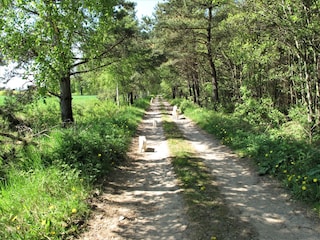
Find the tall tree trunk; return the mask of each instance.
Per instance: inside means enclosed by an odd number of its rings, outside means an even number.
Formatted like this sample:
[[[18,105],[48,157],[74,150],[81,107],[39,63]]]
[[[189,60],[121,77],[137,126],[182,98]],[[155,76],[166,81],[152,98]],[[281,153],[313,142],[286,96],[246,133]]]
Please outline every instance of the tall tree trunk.
[[[172,88],[172,98],[175,99],[176,97],[176,92],[177,88],[175,86],[173,87]]]
[[[72,101],[71,86],[70,75],[68,74],[67,76],[63,77],[62,78],[60,81],[60,103],[61,115],[61,119],[63,123],[72,122],[70,123],[74,122],[73,114],[72,109]]]
[[[211,70],[211,78],[213,90],[212,95],[212,100],[214,105],[214,109],[217,110],[217,106],[219,102],[218,87],[218,83],[216,69],[215,64],[213,60],[212,45],[212,21],[213,17],[212,13],[213,9],[213,6],[209,6],[208,9],[208,18],[207,37],[207,55],[209,63]]]
[[[193,87],[194,99],[194,103],[198,104],[200,107],[200,89],[198,75],[196,71],[195,70],[192,74],[193,82]]]
[[[306,53],[303,59],[303,66],[304,74],[306,97],[308,112],[308,122],[312,123],[313,121],[314,123],[314,111],[313,100],[312,89],[311,85],[312,85],[309,72],[308,69],[308,60],[307,55]]]
[[[316,61],[317,76],[316,89],[317,90],[316,93],[317,99],[316,103],[317,115],[317,123],[319,126],[320,122],[320,55],[319,55],[315,58],[317,58]]]
[[[118,84],[117,82],[116,91],[116,103],[119,108],[120,105],[119,93],[119,89]]]
[[[130,92],[128,95],[129,100],[129,104],[132,105],[133,105],[134,102],[133,93],[134,92]]]

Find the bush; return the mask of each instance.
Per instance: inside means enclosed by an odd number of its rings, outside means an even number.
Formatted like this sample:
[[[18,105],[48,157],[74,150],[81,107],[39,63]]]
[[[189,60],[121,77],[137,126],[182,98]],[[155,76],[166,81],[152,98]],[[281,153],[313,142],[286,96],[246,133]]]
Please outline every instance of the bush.
[[[280,112],[280,111],[273,107],[273,101],[269,98],[263,98],[258,100],[250,96],[251,92],[244,87],[241,88],[242,96],[242,103],[236,105],[234,115],[242,119],[250,124],[254,126],[275,127],[279,126],[286,121],[285,115]]]
[[[182,100],[179,106],[182,113],[184,113],[186,109],[193,109],[197,107],[197,105],[192,102],[192,101],[184,99],[185,100]]]

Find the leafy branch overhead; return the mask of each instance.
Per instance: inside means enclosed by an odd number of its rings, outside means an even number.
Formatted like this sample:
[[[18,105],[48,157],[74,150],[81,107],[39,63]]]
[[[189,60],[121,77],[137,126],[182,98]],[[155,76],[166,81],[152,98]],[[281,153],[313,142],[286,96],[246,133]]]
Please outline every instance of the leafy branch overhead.
[[[34,81],[37,86],[60,96],[62,121],[73,120],[71,101],[71,90],[70,79],[72,75],[89,72],[112,64],[122,58],[121,47],[135,34],[137,21],[136,23],[133,13],[134,5],[117,0],[105,1],[74,1],[70,0],[62,1],[28,1],[20,0],[6,4],[0,9],[0,13],[3,18],[1,22],[0,47],[5,60],[19,62],[24,62],[28,64],[28,72],[33,74]]]

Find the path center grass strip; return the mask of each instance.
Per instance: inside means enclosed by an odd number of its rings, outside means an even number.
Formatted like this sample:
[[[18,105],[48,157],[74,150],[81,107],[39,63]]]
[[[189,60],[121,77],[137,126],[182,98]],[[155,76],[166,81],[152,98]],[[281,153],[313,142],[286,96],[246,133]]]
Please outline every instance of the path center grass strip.
[[[183,134],[170,116],[163,114],[163,125],[164,133],[168,143],[171,155],[171,159],[175,172],[184,191],[183,191],[188,211],[187,212],[190,219],[190,239],[235,239],[235,237],[240,240],[239,236],[243,235],[243,229],[241,221],[231,213],[226,205],[220,192],[215,179],[203,162],[203,159],[199,158],[190,143],[185,138]],[[162,112],[164,108],[162,105]]]

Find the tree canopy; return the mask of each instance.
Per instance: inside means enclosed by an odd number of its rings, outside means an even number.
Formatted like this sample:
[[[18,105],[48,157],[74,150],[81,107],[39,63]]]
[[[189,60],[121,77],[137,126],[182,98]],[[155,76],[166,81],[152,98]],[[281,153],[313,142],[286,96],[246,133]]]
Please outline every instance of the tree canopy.
[[[134,4],[116,0],[106,1],[75,1],[71,0],[61,1],[27,1],[19,0],[5,4],[0,11],[2,17],[0,24],[1,28],[0,41],[1,53],[7,60],[17,62],[26,69],[25,74],[32,74],[35,82],[40,91],[48,92],[60,98],[62,121],[73,121],[70,79],[74,75],[100,69],[122,59],[121,46],[134,35],[136,24],[133,13]]]
[[[313,1],[285,0],[272,2],[264,0],[254,1],[249,0],[241,1],[214,1],[210,0],[184,1],[171,0],[158,5],[156,16],[156,23],[154,29],[154,37],[157,44],[157,48],[164,52],[169,59],[163,67],[164,71],[168,71],[177,77],[165,79],[167,86],[171,86],[172,96],[178,95],[192,99],[200,105],[206,105],[214,109],[223,108],[233,111],[237,105],[242,103],[244,94],[250,94],[250,98],[258,99],[270,99],[273,106],[286,114],[292,108],[301,106],[307,110],[309,123],[314,126],[319,125],[319,97],[320,61],[319,14],[320,6],[319,1]],[[248,92],[244,93],[245,88]]]
[[[27,73],[33,75],[39,89],[44,92],[49,92],[59,97],[61,101],[62,121],[72,120],[71,94],[70,79],[74,77],[74,83],[89,88],[91,93],[112,91],[117,86],[123,94],[132,96],[141,92],[158,92],[161,85],[163,93],[169,96],[189,98],[199,105],[217,110],[222,109],[233,111],[247,99],[268,99],[274,107],[286,114],[293,108],[301,108],[306,110],[311,130],[318,125],[320,117],[320,80],[319,1],[282,0],[277,2],[244,0],[240,1],[226,0],[222,1],[208,0],[169,0],[158,4],[153,18],[147,18],[139,22],[135,17],[134,3],[119,0],[107,1],[44,1],[10,1],[2,0],[0,12],[2,17],[0,21],[1,31],[0,38],[1,56],[5,59],[17,62],[26,67]]]

